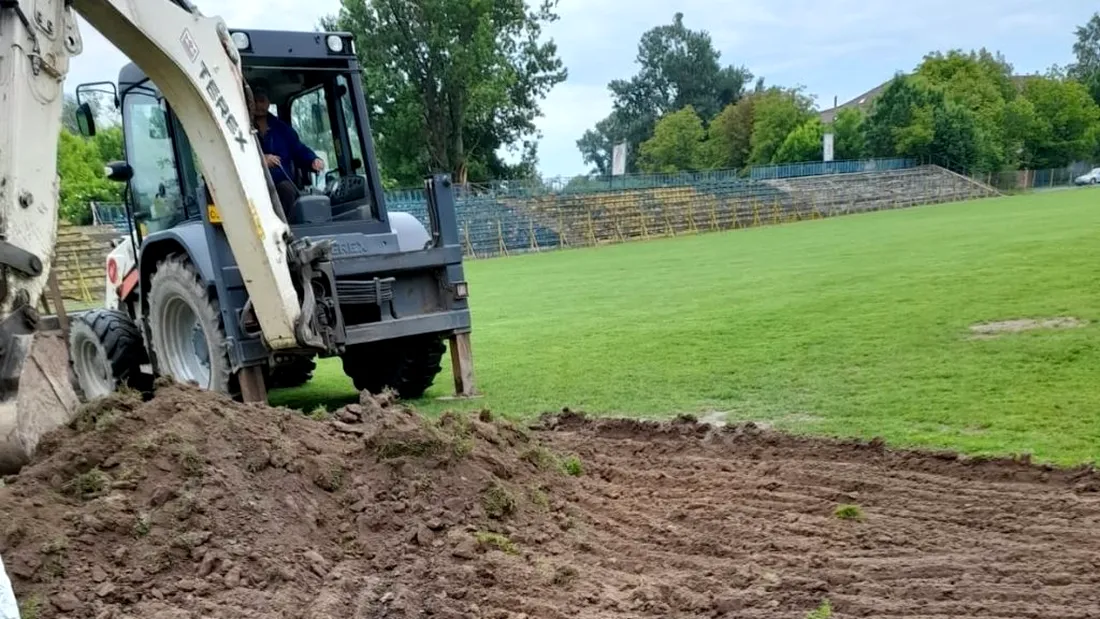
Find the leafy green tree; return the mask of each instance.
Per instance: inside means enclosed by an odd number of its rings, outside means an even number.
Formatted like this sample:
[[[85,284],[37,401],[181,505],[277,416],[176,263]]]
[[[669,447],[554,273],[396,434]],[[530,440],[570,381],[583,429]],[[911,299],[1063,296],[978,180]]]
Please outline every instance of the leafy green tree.
[[[876,157],[909,157],[929,160],[961,172],[974,172],[980,161],[980,139],[977,115],[963,105],[948,99],[942,86],[934,85],[922,75],[906,76],[900,75],[895,77],[874,103],[865,123],[868,153]]]
[[[810,161],[820,161],[823,157],[823,141],[824,127],[818,118],[814,117],[804,122],[788,134],[772,158],[772,163],[788,163]]]
[[[655,128],[653,137],[641,144],[640,149],[639,166],[645,173],[673,173],[683,171],[695,171],[701,168],[701,148],[706,135],[702,121],[692,106],[688,105],[682,109],[667,115],[658,122]]]
[[[934,136],[931,107],[937,103],[934,93],[921,82],[910,77],[898,74],[874,101],[864,124],[868,155],[875,157],[915,156],[926,155]]]
[[[801,88],[789,89],[771,87],[759,95],[754,104],[753,115],[753,130],[750,142],[749,164],[765,164],[774,162],[776,155],[789,133],[816,116],[813,110],[813,99],[803,94]]]
[[[1012,80],[1012,67],[1001,54],[994,54],[984,49],[965,53],[960,50],[952,50],[946,53],[936,52],[928,54],[917,68],[916,75],[927,83],[943,91],[945,102],[958,105],[972,113],[974,138],[977,143],[977,152],[972,156],[975,171],[994,171],[1015,163],[1014,154],[1009,147],[1005,124],[1006,105],[1017,97],[1017,89]]]
[[[1023,159],[1036,168],[1049,168],[1065,166],[1077,160],[1090,158],[1094,154],[1096,147],[1097,126],[1100,122],[1100,110],[1083,83],[1073,79],[1063,80],[1037,76],[1026,79],[1021,95],[1031,104],[1035,117],[1027,117],[1026,132],[1022,141]]]
[[[613,98],[613,112],[576,141],[585,162],[595,166],[597,173],[606,174],[610,173],[611,152],[615,144],[625,141],[628,145],[627,171],[636,171],[640,144],[652,136],[657,121],[666,115],[690,105],[700,117],[709,119],[729,104],[739,100],[753,77],[745,67],[720,66],[720,53],[715,50],[710,36],[706,31],[692,30],[683,25],[683,13],[676,13],[672,24],[655,27],[642,35],[638,48],[637,62],[640,66],[638,73],[630,79],[613,80],[608,86]]]
[[[1073,51],[1077,61],[1068,68],[1069,75],[1085,85],[1096,103],[1100,104],[1100,13],[1094,13],[1087,23],[1077,28],[1075,32],[1077,39],[1073,46]]]
[[[858,108],[844,108],[837,113],[831,124],[831,129],[834,135],[834,160],[857,160],[866,157],[866,139],[864,133],[864,126],[865,114]]]
[[[707,130],[708,136],[703,148],[702,156],[705,167],[713,169],[741,169],[747,164],[751,150],[751,141],[754,119],[754,107],[758,94],[750,93],[735,103],[727,105],[711,122]]]
[[[410,185],[432,171],[449,171],[460,184],[471,180],[488,180],[489,175],[509,168],[496,154],[502,146],[522,147],[528,167],[535,157],[535,119],[541,115],[539,102],[553,86],[565,80],[567,73],[558,57],[554,41],[540,42],[543,25],[556,20],[555,0],[545,0],[533,9],[522,0],[344,0],[338,15],[322,18],[321,27],[351,31],[355,36],[356,48],[362,64],[380,158],[388,175]]]
[[[1007,155],[1021,168],[1034,168],[1034,162],[1030,160],[1031,152],[1024,147],[1028,138],[1040,132],[1040,120],[1033,104],[1026,97],[1018,96],[1006,105],[1004,116],[1005,146]]]
[[[121,200],[121,185],[107,179],[104,173],[105,162],[96,141],[87,139],[63,129],[59,135],[57,167],[60,180],[60,217],[75,224],[87,224],[92,222],[90,201],[117,202]],[[103,144],[110,145],[110,140],[104,140]]]

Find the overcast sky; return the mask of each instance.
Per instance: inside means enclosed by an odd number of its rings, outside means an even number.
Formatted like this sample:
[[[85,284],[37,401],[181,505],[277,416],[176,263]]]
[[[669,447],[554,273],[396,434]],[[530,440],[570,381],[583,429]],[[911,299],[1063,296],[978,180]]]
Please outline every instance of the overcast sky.
[[[687,28],[709,30],[724,64],[745,65],[769,84],[803,85],[818,98],[819,107],[829,107],[836,96],[842,103],[889,79],[897,70],[910,71],[926,52],[936,49],[985,47],[1003,52],[1019,74],[1041,71],[1055,63],[1064,65],[1072,61],[1073,30],[1100,7],[1087,0],[560,0],[558,12],[562,18],[548,29],[570,74],[568,81],[557,86],[543,103],[540,172],[545,176],[571,175],[587,171],[574,144],[581,134],[610,111],[611,103],[606,88],[607,81],[634,75],[638,38],[649,28],[671,22],[675,11],[683,12]],[[219,12],[230,27],[313,30],[320,16],[337,11],[340,0],[234,0]],[[126,58],[83,22],[84,53],[73,60],[66,90],[82,82],[115,79]],[[209,15],[217,2],[198,0],[199,8]]]

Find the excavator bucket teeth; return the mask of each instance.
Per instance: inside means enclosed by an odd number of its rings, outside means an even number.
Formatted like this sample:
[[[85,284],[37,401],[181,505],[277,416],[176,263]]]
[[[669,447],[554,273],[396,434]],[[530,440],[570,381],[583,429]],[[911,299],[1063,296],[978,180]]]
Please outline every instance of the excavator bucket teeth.
[[[5,349],[0,352],[0,474],[13,474],[29,461],[44,434],[70,422],[75,414],[80,402],[71,378],[68,349],[62,331],[39,331],[11,336]]]

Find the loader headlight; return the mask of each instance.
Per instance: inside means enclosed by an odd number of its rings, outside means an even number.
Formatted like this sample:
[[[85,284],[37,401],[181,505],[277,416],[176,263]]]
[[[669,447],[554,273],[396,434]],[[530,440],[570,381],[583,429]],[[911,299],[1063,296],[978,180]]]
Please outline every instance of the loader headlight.
[[[250,46],[250,39],[248,34],[244,32],[235,32],[230,36],[235,46],[238,50],[247,50]]]
[[[326,43],[329,50],[334,53],[340,53],[344,51],[344,41],[339,35],[329,35],[326,39]]]
[[[454,287],[455,291],[455,296],[459,299],[463,299],[468,297],[468,286],[467,282],[456,282]]]

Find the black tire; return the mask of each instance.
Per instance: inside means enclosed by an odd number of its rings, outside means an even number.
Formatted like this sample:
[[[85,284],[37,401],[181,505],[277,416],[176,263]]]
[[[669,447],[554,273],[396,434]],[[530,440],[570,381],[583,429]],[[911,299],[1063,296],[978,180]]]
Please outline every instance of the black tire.
[[[79,397],[86,401],[103,397],[123,386],[147,393],[152,387],[151,376],[142,373],[140,366],[149,361],[140,330],[128,314],[118,310],[101,308],[91,310],[73,318],[69,334],[70,366],[73,372],[72,383]]]
[[[396,340],[350,346],[342,357],[344,373],[351,378],[357,390],[377,394],[390,387],[399,397],[405,399],[415,399],[421,397],[432,384],[442,368],[441,361],[446,348],[443,337],[438,335],[404,337]]]
[[[235,375],[231,372],[224,330],[217,300],[211,297],[194,266],[185,257],[173,255],[158,264],[150,282],[148,322],[151,334],[151,348],[156,361],[157,373],[183,383],[195,382],[203,389],[236,396],[239,389]],[[181,321],[190,317],[194,317],[202,333],[202,340],[188,342],[182,335]],[[199,351],[192,345],[204,342],[206,351]]]
[[[313,357],[301,355],[289,355],[290,358],[274,366],[266,368],[266,384],[269,389],[282,388],[292,388],[302,386],[310,381],[316,368],[316,363]]]

